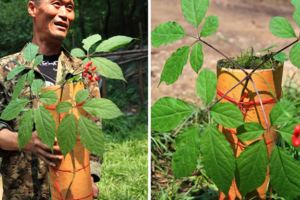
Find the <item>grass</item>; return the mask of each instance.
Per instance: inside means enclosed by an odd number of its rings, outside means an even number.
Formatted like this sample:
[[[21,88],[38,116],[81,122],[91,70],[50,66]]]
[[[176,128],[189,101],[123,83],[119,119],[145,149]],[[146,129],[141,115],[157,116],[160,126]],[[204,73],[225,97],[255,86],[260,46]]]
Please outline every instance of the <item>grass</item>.
[[[101,180],[98,185],[100,189],[100,200],[140,200],[147,199],[148,192],[148,158],[147,154],[148,150],[147,146],[147,130],[145,125],[140,125],[136,127],[129,133],[127,138],[108,135],[106,139],[106,152],[104,156],[104,161],[101,168]]]

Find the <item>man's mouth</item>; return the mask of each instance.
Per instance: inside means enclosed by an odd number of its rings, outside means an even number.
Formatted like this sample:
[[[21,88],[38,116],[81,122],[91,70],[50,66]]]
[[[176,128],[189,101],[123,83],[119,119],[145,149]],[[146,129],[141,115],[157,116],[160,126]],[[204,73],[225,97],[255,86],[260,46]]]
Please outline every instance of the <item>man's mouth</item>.
[[[60,30],[64,30],[64,31],[68,29],[68,24],[63,22],[54,22],[54,26],[55,24],[57,28],[58,27]]]

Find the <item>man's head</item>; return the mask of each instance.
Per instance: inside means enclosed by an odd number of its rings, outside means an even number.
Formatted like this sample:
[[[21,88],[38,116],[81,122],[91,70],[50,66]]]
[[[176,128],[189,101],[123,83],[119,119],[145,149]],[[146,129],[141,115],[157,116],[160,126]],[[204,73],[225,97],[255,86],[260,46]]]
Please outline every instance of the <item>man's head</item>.
[[[32,16],[33,20],[34,32],[34,37],[37,37],[43,40],[53,41],[56,40],[62,41],[66,36],[68,32],[71,23],[75,17],[74,4],[74,0],[28,0],[28,13]]]

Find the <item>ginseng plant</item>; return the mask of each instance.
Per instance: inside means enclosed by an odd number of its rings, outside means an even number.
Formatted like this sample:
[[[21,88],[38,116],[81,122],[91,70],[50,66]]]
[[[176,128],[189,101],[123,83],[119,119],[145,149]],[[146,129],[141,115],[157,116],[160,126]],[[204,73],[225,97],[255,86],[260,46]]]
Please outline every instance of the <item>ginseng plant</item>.
[[[281,65],[288,59],[284,51],[290,48],[289,59],[294,66],[300,68],[300,48],[299,37],[288,20],[283,17],[273,17],[270,22],[269,27],[273,35],[282,38],[295,38],[292,42],[277,51],[268,53],[262,57],[251,56],[250,62],[239,62],[239,58],[235,59],[231,58],[211,44],[206,41],[205,37],[212,36],[217,30],[219,25],[218,16],[205,16],[209,5],[209,0],[181,0],[181,6],[184,18],[189,23],[196,29],[197,35],[193,36],[188,34],[180,24],[174,21],[163,23],[154,28],[151,34],[153,47],[170,44],[185,37],[193,38],[194,42],[179,48],[166,60],[160,79],[160,83],[164,82],[168,85],[173,84],[180,76],[184,67],[189,60],[191,66],[198,75],[196,82],[196,95],[203,103],[199,106],[171,97],[163,97],[154,103],[151,110],[151,126],[153,132],[172,132],[176,137],[175,151],[172,156],[172,168],[175,179],[190,176],[195,171],[200,157],[207,175],[216,185],[220,192],[228,194],[233,181],[236,180],[237,187],[243,198],[249,193],[263,184],[269,170],[270,174],[269,191],[274,191],[279,195],[288,199],[300,199],[300,163],[298,159],[300,142],[299,133],[300,116],[295,103],[284,98],[279,101],[274,94],[274,105],[268,117],[266,112],[264,102],[253,78],[254,74],[261,69],[270,68]],[[239,69],[246,75],[230,89],[216,99],[217,91],[217,75],[209,69],[202,69],[204,56],[201,45],[206,45],[222,56],[223,60],[230,68]],[[258,99],[256,107],[261,107],[262,113],[260,122],[245,122],[243,108],[239,105],[243,103],[248,85],[252,86],[255,90],[254,94]],[[235,156],[235,150],[225,136],[221,129],[233,130],[237,134],[238,142],[244,149],[239,156]],[[268,152],[265,134],[271,131],[276,131],[277,140],[271,141],[273,145],[272,152]],[[295,10],[293,18],[300,28],[300,0],[292,0]],[[242,85],[243,89],[240,95],[240,101],[230,102],[229,95],[236,88]],[[224,103],[225,99],[229,101]],[[204,117],[198,117],[204,114]],[[204,21],[202,26],[199,25]]]

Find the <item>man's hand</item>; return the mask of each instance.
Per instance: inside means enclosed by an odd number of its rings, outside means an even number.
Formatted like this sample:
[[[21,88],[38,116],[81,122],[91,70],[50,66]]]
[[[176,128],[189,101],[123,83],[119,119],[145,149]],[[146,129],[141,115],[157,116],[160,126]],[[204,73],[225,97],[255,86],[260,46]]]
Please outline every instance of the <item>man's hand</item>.
[[[25,146],[24,151],[31,152],[39,156],[39,158],[40,158],[49,165],[53,167],[55,167],[57,163],[61,161],[63,159],[63,155],[62,155],[58,145],[57,144],[56,142],[54,146],[53,147],[53,153],[51,150],[48,146],[43,143],[42,142],[39,137],[38,137],[36,132],[33,132],[32,137],[29,143]]]

